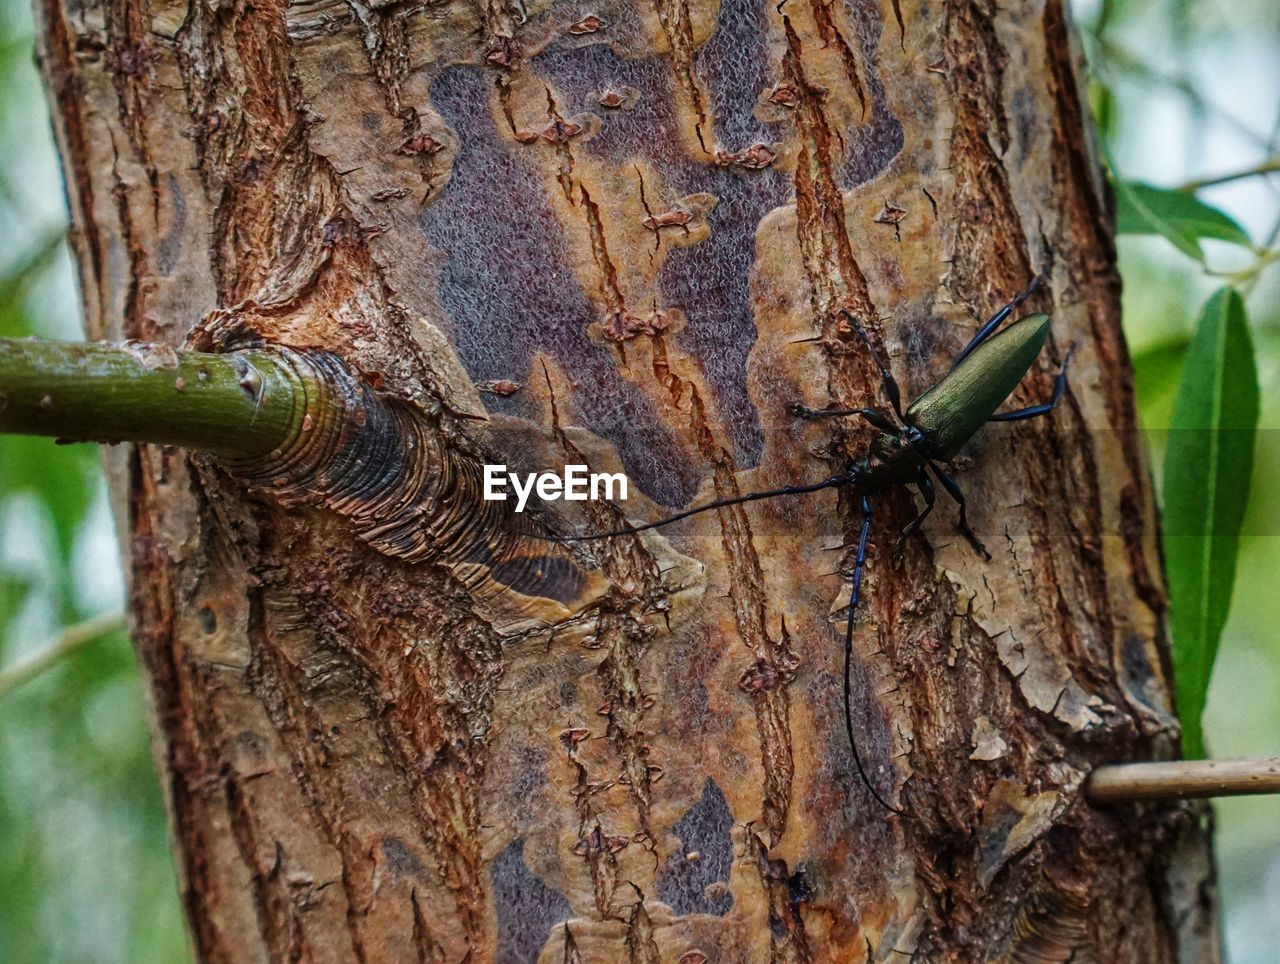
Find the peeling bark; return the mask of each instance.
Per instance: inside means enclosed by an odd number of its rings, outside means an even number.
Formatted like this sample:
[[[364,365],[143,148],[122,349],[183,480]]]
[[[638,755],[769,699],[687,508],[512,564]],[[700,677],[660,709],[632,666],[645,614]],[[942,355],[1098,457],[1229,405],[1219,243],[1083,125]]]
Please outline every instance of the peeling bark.
[[[514,961],[1215,960],[1218,951],[1208,830],[1190,805],[1090,809],[1080,784],[1096,762],[1169,756],[1176,748],[1154,504],[1135,424],[1108,209],[1080,97],[1070,28],[1061,0],[1012,10],[985,3],[641,0],[546,4],[112,0],[87,6],[40,0],[41,62],[55,101],[89,336],[219,350],[238,338],[335,355],[465,475],[490,460],[527,472],[577,462],[630,474],[635,495],[626,506],[545,507],[540,526],[606,530],[701,500],[819,479],[863,447],[864,427],[793,420],[787,405],[877,404],[876,368],[841,310],[860,317],[911,397],[934,383],[983,318],[1042,272],[1047,283],[1026,308],[1054,313],[1053,344],[1014,399],[1039,398],[1068,343],[1078,345],[1070,395],[1052,418],[982,431],[960,465],[973,523],[994,555],[983,562],[940,508],[917,538],[896,540],[914,510],[902,492],[880,506],[855,641],[854,711],[873,780],[905,813],[888,816],[857,780],[841,723],[840,658],[854,506],[830,494],[737,506],[644,535],[518,559],[540,582],[505,579],[494,557],[436,555],[413,527],[379,540],[382,510],[367,518],[175,449],[142,446],[109,455],[131,585],[134,637],[153,700],[155,741],[195,950],[202,960]]]

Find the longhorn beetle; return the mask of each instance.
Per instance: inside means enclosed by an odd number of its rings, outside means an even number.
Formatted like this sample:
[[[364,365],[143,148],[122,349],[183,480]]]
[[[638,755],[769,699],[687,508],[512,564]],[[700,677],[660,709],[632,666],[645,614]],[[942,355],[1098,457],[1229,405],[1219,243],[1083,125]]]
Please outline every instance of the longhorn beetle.
[[[645,524],[580,536],[556,537],[557,541],[586,541],[640,533],[704,512],[752,501],[843,487],[857,500],[862,516],[855,552],[845,640],[843,670],[844,718],[846,733],[859,776],[873,797],[889,811],[901,813],[878,792],[864,771],[854,735],[850,706],[852,637],[872,519],[872,497],[896,485],[916,485],[925,505],[901,533],[904,538],[915,532],[934,507],[936,493],[931,474],[958,505],[960,529],[981,554],[991,558],[968,525],[965,498],[956,481],[939,463],[952,460],[985,422],[1014,422],[1048,414],[1057,406],[1066,387],[1068,366],[1074,346],[1066,351],[1047,402],[1008,412],[996,413],[1026,374],[1046,342],[1051,320],[1047,314],[1028,315],[1000,330],[1001,326],[1040,285],[1040,278],[985,322],[957,357],[948,373],[903,410],[898,384],[851,311],[840,311],[859,333],[880,373],[883,390],[892,407],[892,416],[874,408],[816,410],[796,403],[790,407],[791,414],[804,419],[859,416],[878,431],[863,456],[854,460],[845,472],[814,484],[790,486],[715,501]]]

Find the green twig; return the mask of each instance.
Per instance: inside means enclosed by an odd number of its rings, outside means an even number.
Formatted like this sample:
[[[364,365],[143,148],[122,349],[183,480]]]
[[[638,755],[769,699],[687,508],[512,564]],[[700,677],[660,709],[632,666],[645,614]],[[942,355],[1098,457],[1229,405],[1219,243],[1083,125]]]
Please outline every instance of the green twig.
[[[1280,260],[1280,249],[1260,249],[1253,263],[1243,269],[1233,272],[1227,272],[1211,270],[1206,271],[1208,275],[1225,279],[1227,284],[1238,289],[1244,294],[1250,293],[1253,287],[1264,270],[1272,264]]]
[[[0,432],[49,436],[72,441],[120,442],[129,441],[177,445],[233,459],[259,458],[286,443],[302,418],[307,389],[302,377],[279,353],[250,349],[217,354],[173,350],[163,346],[0,339]]]
[[[1223,175],[1189,181],[1180,186],[1178,190],[1186,192],[1193,192],[1203,188],[1231,182],[1251,177],[1280,172],[1280,157],[1272,157],[1258,164],[1246,169]]]
[[[437,558],[499,561],[513,557],[526,532],[504,503],[481,499],[480,464],[474,454],[456,448],[438,420],[403,397],[375,390],[336,353],[274,344],[210,354],[137,343],[114,345],[0,339],[0,431],[85,441],[169,444],[215,456],[230,474],[286,509],[306,506],[330,510],[350,525],[355,537],[379,552],[411,563]]]
[[[39,675],[65,659],[110,633],[125,627],[125,620],[121,613],[111,613],[92,618],[66,628],[53,643],[42,649],[21,658],[4,670],[0,670],[0,700],[16,688]]]

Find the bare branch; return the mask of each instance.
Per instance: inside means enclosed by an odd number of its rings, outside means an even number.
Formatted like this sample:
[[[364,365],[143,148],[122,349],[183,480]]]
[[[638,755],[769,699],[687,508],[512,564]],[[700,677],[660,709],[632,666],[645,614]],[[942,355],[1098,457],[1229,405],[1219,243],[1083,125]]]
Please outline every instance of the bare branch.
[[[1096,768],[1087,780],[1085,791],[1089,800],[1096,804],[1159,800],[1185,799],[1240,795],[1280,793],[1280,758],[1235,760],[1171,761],[1104,765]]]

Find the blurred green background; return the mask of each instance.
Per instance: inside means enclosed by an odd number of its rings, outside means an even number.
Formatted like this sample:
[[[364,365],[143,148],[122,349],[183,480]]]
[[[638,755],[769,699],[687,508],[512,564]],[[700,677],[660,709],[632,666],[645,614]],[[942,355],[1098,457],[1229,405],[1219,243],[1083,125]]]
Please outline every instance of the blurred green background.
[[[126,635],[117,627],[39,677],[0,695],[0,962],[181,962],[189,959],[161,798],[152,764],[137,666]],[[124,586],[98,451],[92,445],[59,446],[42,439],[0,436],[0,671],[55,641],[63,627],[123,610]],[[31,6],[22,0],[0,0],[0,237],[0,336],[82,337],[75,281],[64,243],[66,208],[43,88],[34,66]]]
[[[151,764],[143,697],[128,640],[116,627],[38,676],[0,694],[0,962],[177,962],[188,958],[162,804]],[[1168,187],[1243,172],[1280,156],[1280,4],[1267,0],[1209,3],[1190,0],[1077,0],[1076,9],[1090,57],[1092,94],[1104,136],[1123,178]],[[0,672],[47,647],[67,628],[122,609],[124,589],[97,451],[88,446],[56,446],[44,440],[0,437]],[[1261,427],[1234,602],[1209,694],[1205,725],[1210,752],[1216,757],[1280,754],[1280,537],[1280,447],[1269,440],[1280,419],[1280,268],[1244,279],[1262,394]],[[0,336],[79,337],[78,301],[64,244],[65,204],[42,91],[33,63],[32,22],[27,0],[0,0],[0,234]],[[1211,273],[1250,270],[1257,257],[1238,245],[1204,242],[1209,271],[1159,236],[1120,238],[1126,326],[1136,368],[1143,424],[1153,431],[1168,427],[1186,346],[1199,308],[1222,280]],[[1280,799],[1264,796],[1217,803],[1219,860],[1229,959],[1236,964],[1272,964],[1280,953]],[[1234,177],[1197,195],[1235,218],[1261,248],[1274,248],[1280,230],[1280,173]],[[1162,435],[1152,431],[1153,464],[1158,472]]]

